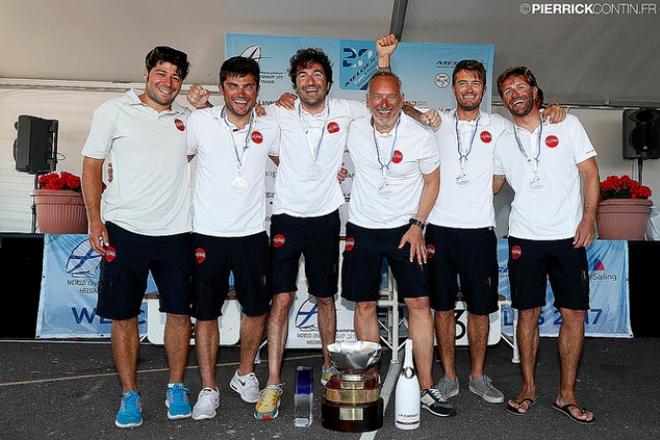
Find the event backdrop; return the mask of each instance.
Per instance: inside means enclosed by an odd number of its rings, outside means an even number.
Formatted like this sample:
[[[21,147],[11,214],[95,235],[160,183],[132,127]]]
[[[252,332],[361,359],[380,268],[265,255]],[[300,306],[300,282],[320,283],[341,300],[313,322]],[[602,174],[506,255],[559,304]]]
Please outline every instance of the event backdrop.
[[[44,248],[44,270],[41,291],[36,333],[39,338],[94,337],[109,336],[111,321],[98,317],[95,310],[96,304],[100,256],[91,250],[86,235],[60,235],[46,234]],[[590,285],[590,309],[587,314],[586,331],[588,336],[628,337],[632,335],[629,317],[628,284],[628,254],[626,241],[602,241],[598,240],[588,250]],[[300,291],[290,312],[289,339],[288,347],[316,346],[319,341],[316,305],[307,299],[304,276],[302,274],[299,284]],[[560,324],[558,312],[552,305],[552,292],[548,286],[546,305],[541,316],[541,333],[545,336],[556,336]],[[338,327],[338,340],[352,339],[352,305],[338,298],[337,307],[339,312]],[[508,251],[506,241],[500,238],[498,248],[500,279],[499,293],[509,299],[507,260]],[[502,311],[503,332],[511,334],[512,314],[510,308],[504,307]],[[141,334],[146,334],[147,308],[144,304],[139,318]],[[147,293],[156,293],[155,283],[149,278]],[[239,307],[233,307],[234,313],[238,313]],[[388,284],[384,279],[382,289]]]

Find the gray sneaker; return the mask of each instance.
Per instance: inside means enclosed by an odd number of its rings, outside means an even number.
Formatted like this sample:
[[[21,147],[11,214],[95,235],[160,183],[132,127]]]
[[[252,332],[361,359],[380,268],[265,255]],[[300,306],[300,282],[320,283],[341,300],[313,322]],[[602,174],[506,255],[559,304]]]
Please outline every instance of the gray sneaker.
[[[449,379],[447,376],[443,376],[440,380],[435,387],[440,393],[443,400],[447,400],[452,397],[459,395],[459,382],[457,377],[453,380]]]
[[[456,415],[456,411],[453,405],[442,398],[437,389],[433,388],[429,388],[421,393],[421,408],[425,409],[437,416],[444,417],[451,417]]]
[[[480,378],[475,380],[470,377],[469,380],[469,390],[475,394],[481,397],[486,401],[490,403],[504,403],[504,396],[502,392],[497,389],[493,386],[489,377],[485,374]]]

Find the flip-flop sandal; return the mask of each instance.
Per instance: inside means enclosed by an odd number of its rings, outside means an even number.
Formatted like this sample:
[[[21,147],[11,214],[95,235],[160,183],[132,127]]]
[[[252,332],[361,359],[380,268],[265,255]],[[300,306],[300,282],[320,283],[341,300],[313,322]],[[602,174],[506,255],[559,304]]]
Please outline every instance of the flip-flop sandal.
[[[523,416],[527,415],[536,402],[538,398],[538,396],[532,399],[526,398],[519,400],[514,400],[520,407],[516,407],[512,405],[507,401],[506,408],[507,412],[512,415]],[[529,402],[527,409],[524,413],[519,411],[521,405],[526,402]]]
[[[574,404],[567,404],[560,407],[556,402],[552,402],[551,408],[567,416],[572,421],[576,423],[583,424],[591,424],[595,422],[595,416],[590,420],[583,420],[576,417],[570,411],[571,407],[576,407],[583,415],[587,409],[581,408]]]

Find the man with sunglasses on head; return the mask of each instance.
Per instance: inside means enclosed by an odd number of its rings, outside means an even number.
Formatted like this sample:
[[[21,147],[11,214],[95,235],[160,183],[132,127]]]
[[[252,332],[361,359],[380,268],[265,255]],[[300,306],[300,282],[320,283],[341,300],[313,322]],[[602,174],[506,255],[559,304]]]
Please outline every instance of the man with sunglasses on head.
[[[593,413],[580,406],[575,393],[577,371],[584,341],[585,312],[589,307],[589,281],[586,250],[595,237],[594,222],[600,191],[596,152],[579,120],[571,115],[557,125],[543,122],[538,106],[539,99],[537,80],[529,68],[519,66],[509,68],[498,77],[497,86],[504,105],[513,117],[514,124],[503,133],[495,151],[495,173],[502,176],[496,190],[507,180],[515,192],[509,223],[509,279],[511,290],[512,307],[518,309],[517,338],[520,354],[522,388],[515,398],[508,401],[506,407],[509,413],[521,416],[528,414],[538,397],[535,380],[536,359],[539,343],[539,315],[545,302],[548,278],[554,295],[554,305],[561,314],[558,347],[561,367],[560,390],[551,407],[578,424],[592,424],[595,420]]]
[[[186,152],[186,127],[189,110],[176,104],[175,100],[188,73],[189,65],[186,53],[160,45],[148,53],[145,60],[145,90],[139,95],[132,89],[123,96],[107,101],[95,111],[91,129],[82,151],[84,157],[82,183],[89,223],[89,238],[92,248],[103,256],[98,291],[97,315],[112,320],[112,350],[123,393],[115,424],[121,428],[137,427],[143,423],[142,408],[143,399],[137,384],[136,375],[139,348],[138,317],[147,282],[148,272],[152,273],[158,289],[161,311],[167,313],[165,329],[165,345],[169,366],[169,384],[166,391],[167,417],[173,420],[191,416],[188,390],[183,383],[190,336],[190,280],[192,276],[189,174]],[[102,165],[107,158],[113,162],[113,178],[102,196]]]

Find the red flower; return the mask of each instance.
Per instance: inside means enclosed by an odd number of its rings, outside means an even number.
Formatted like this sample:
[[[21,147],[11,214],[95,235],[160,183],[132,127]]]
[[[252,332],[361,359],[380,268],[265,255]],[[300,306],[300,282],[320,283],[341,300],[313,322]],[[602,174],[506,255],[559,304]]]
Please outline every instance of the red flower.
[[[70,173],[64,171],[59,174],[55,172],[39,176],[38,181],[38,185],[40,189],[63,190],[72,190],[77,192],[81,192],[81,182],[80,178]]]
[[[614,176],[608,176],[605,180],[600,183],[601,199],[618,198],[646,199],[651,196],[652,191],[649,187],[643,186],[637,181],[632,179],[626,175],[620,177]]]

